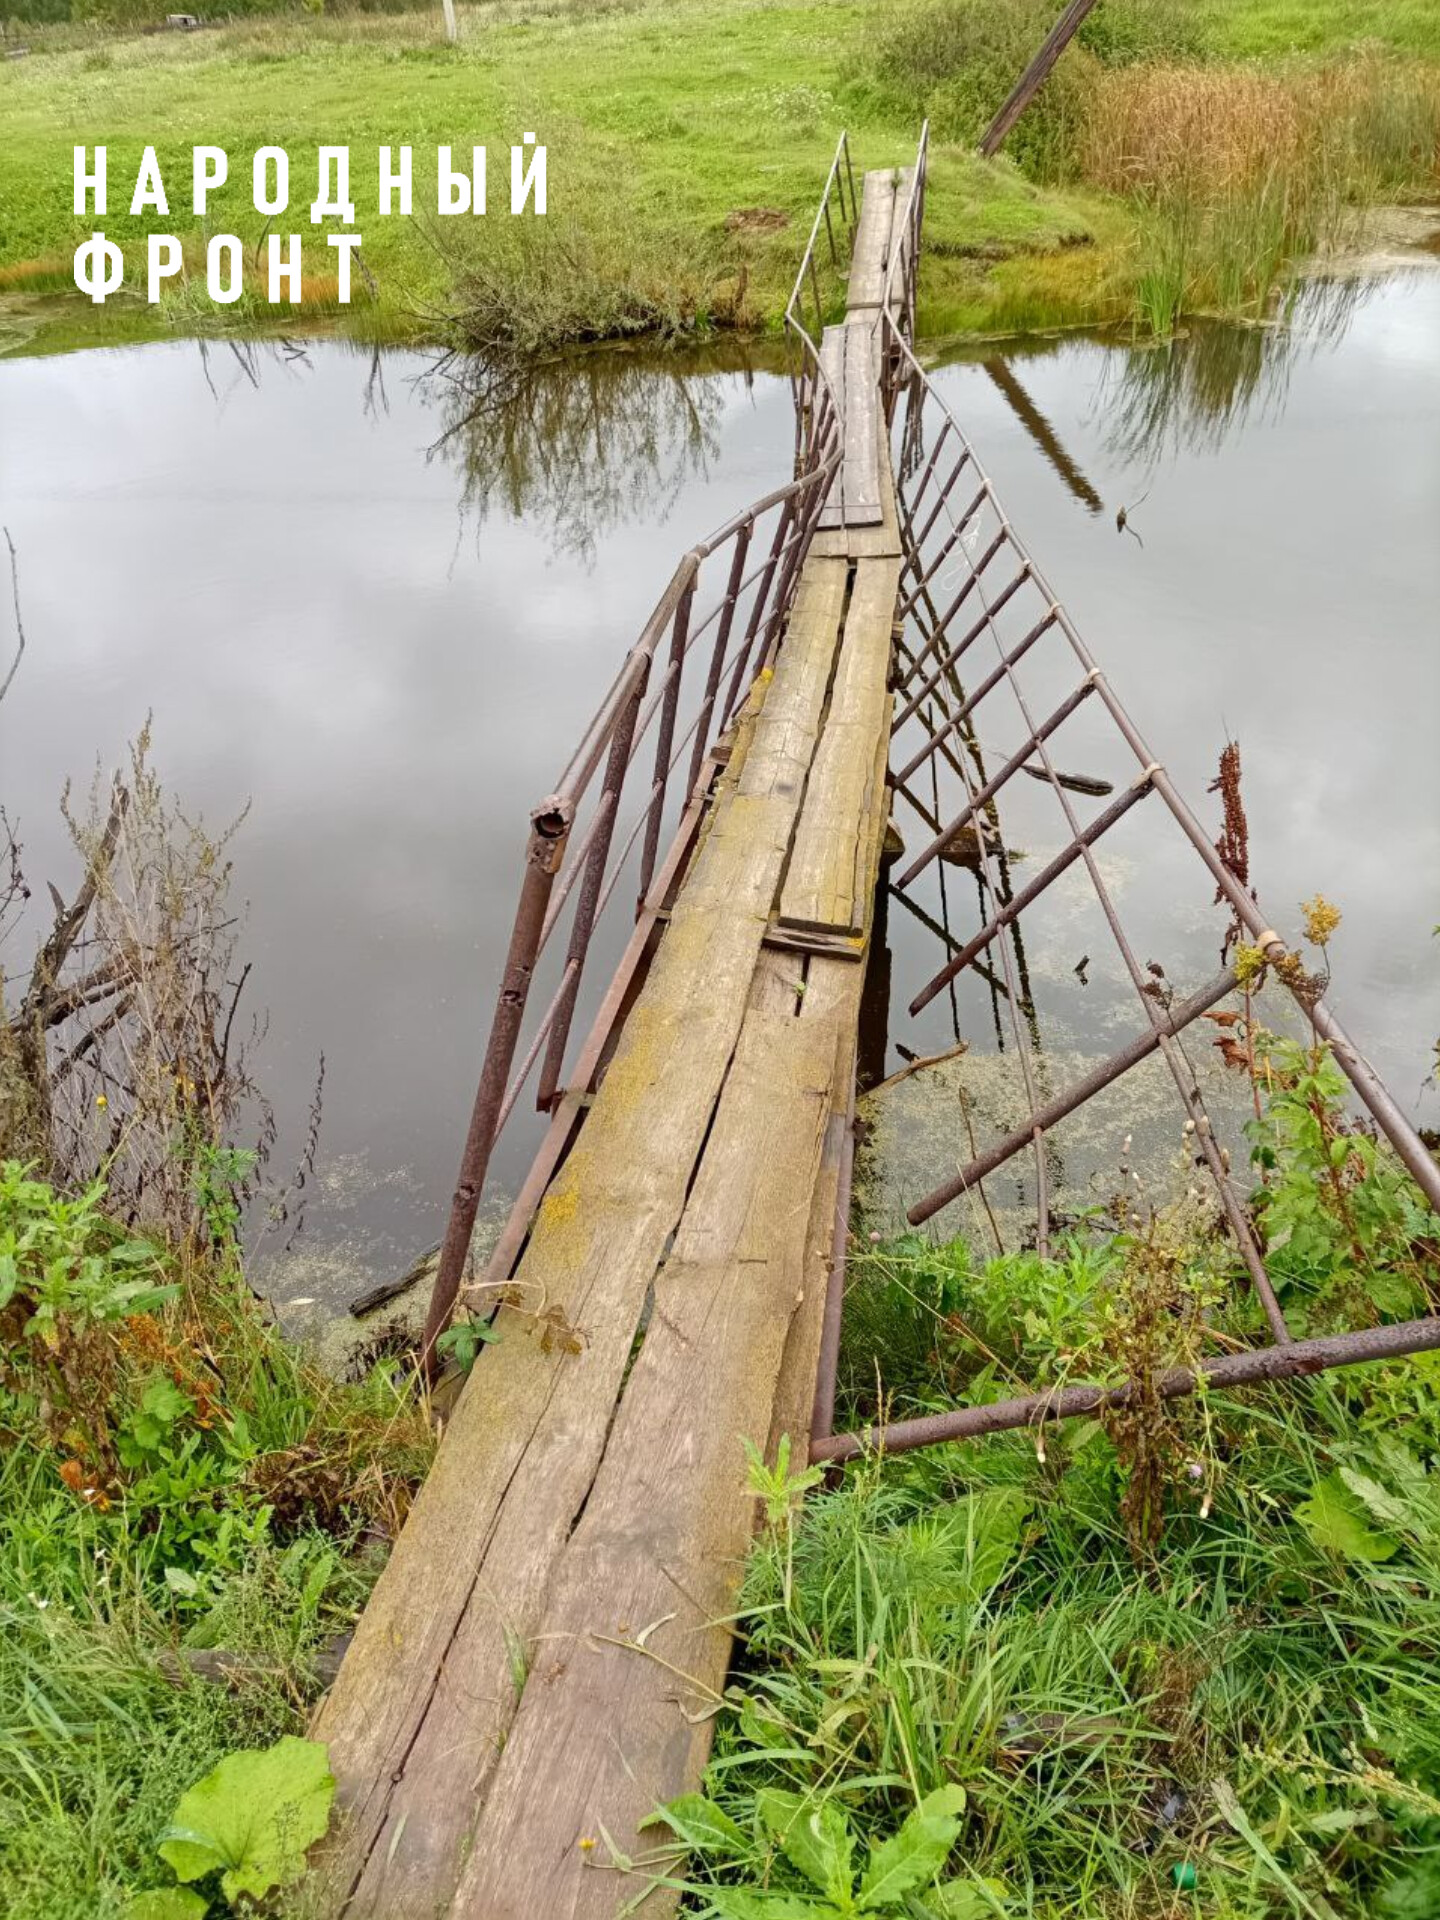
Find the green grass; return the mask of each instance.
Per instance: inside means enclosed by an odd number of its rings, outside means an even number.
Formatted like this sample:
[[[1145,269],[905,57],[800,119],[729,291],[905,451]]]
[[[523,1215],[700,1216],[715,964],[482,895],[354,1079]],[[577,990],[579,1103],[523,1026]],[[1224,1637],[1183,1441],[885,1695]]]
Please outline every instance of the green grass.
[[[841,1487],[808,1503],[789,1552],[773,1531],[754,1555],[745,1593],[750,1639],[718,1728],[706,1790],[735,1826],[690,1859],[696,1909],[742,1920],[791,1920],[833,1912],[767,1903],[817,1891],[798,1854],[778,1842],[764,1797],[777,1789],[846,1822],[864,1850],[892,1836],[909,1808],[937,1787],[959,1785],[967,1802],[958,1841],[937,1883],[926,1876],[883,1915],[1049,1920],[1272,1920],[1296,1914],[1315,1920],[1420,1920],[1440,1907],[1440,1760],[1434,1666],[1440,1643],[1440,1467],[1433,1454],[1436,1381],[1430,1374],[1431,1431],[1388,1457],[1366,1423],[1367,1410],[1384,1410],[1401,1368],[1213,1402],[1189,1432],[1201,1478],[1175,1493],[1161,1553],[1137,1567],[1117,1515],[1124,1475],[1112,1440],[1094,1426],[1051,1433],[1042,1459],[1031,1436],[1009,1436],[849,1470]],[[1381,1560],[1346,1552],[1307,1523],[1316,1487],[1343,1464],[1399,1514]],[[752,1906],[728,1889],[765,1889]],[[1402,1494],[1383,1458],[1410,1477]]]
[[[1429,57],[1440,57],[1440,11],[1428,0],[1194,0],[1195,24],[1206,50],[1216,58],[1250,58],[1283,55],[1293,52],[1330,53],[1369,41]]]
[[[30,1920],[121,1920],[133,1893],[173,1879],[154,1852],[181,1794],[228,1752],[301,1732],[321,1684],[316,1663],[328,1643],[353,1624],[432,1447],[423,1413],[379,1375],[352,1387],[326,1380],[266,1322],[229,1264],[177,1260],[124,1237],[104,1219],[98,1189],[68,1202],[9,1164],[0,1167],[0,1796],[0,1912]],[[228,1684],[192,1676],[190,1660],[217,1648],[231,1658]]]
[[[266,224],[249,204],[248,155],[261,143],[288,148],[294,211],[277,224],[303,233],[308,281],[301,325],[336,327],[373,340],[455,335],[455,316],[469,312],[471,337],[527,349],[647,327],[662,332],[777,327],[838,130],[850,128],[858,167],[904,164],[927,111],[935,124],[921,323],[928,333],[986,333],[1144,318],[1172,304],[1147,283],[1146,227],[1125,199],[1087,189],[1076,163],[1090,76],[1129,62],[1340,54],[1361,41],[1417,54],[1440,55],[1440,10],[1421,0],[1325,0],[1317,7],[1252,0],[1106,0],[996,165],[978,163],[969,146],[1050,16],[1047,0],[976,7],[973,0],[638,0],[633,4],[505,0],[462,10],[462,43],[447,47],[432,12],[348,16],[264,15],[196,36],[101,37],[81,26],[34,29],[30,58],[0,64],[0,113],[7,130],[0,180],[0,339],[37,351],[179,331],[297,325],[297,316],[248,297],[239,308],[212,309],[200,277],[150,311],[139,283],[144,228],[179,233],[192,277],[202,268],[205,233],[189,211],[189,152],[200,141],[228,148],[235,178],[215,200],[208,227],[258,244]],[[70,213],[71,146],[76,135],[110,149],[113,209],[103,229],[127,249],[128,290],[98,309],[68,291],[74,247],[97,223]],[[376,290],[339,312],[323,232],[308,221],[320,143],[351,145],[359,229]],[[442,141],[462,150],[478,140],[489,147],[492,214],[439,221],[424,161]],[[550,214],[543,226],[511,222],[507,206],[509,144],[532,126],[549,147]],[[416,219],[378,217],[374,150],[407,141],[417,148]],[[128,193],[144,144],[156,145],[175,216],[128,219]],[[730,217],[761,207],[783,222],[747,228]]]
[[[1150,1387],[1168,1368],[1255,1338],[1260,1320],[1234,1252],[1203,1208],[1190,1201],[1116,1234],[1109,1209],[1069,1234],[1048,1259],[1026,1251],[988,1259],[914,1235],[852,1255],[836,1416],[841,1428],[1086,1380],[1138,1383],[1129,1406],[1088,1419],[856,1464],[796,1513],[772,1471],[750,1468],[764,1521],[741,1601],[745,1640],[718,1722],[705,1805],[691,1798],[672,1809],[697,1912],[737,1920],[835,1920],[855,1912],[844,1856],[897,1858],[906,1814],[943,1788],[962,1815],[891,1898],[861,1908],[892,1920],[1280,1920],[1421,1920],[1440,1908],[1440,1356],[1432,1354],[1262,1389],[1164,1402]],[[1257,1084],[1271,1089],[1249,1131],[1256,1182],[1250,1203],[1277,1292],[1296,1334],[1434,1310],[1439,1226],[1396,1161],[1344,1118],[1339,1072],[1320,1049],[1294,1049],[1256,1030]]]
[[[380,285],[380,311],[356,309],[353,326],[417,332],[435,325],[466,267],[514,246],[506,209],[480,220],[381,220],[376,212],[375,147],[411,141],[417,148],[416,207],[433,203],[420,161],[439,144],[489,144],[492,205],[506,203],[509,142],[532,126],[549,145],[550,231],[595,260],[601,281],[623,260],[631,280],[681,315],[700,321],[727,302],[754,326],[777,324],[840,127],[852,125],[857,166],[898,165],[913,156],[919,112],[857,108],[848,94],[852,50],[864,34],[868,12],[859,5],[709,4],[682,7],[566,8],[527,15],[462,10],[463,43],[448,49],[428,13],[376,19],[254,21],[189,39],[154,37],[48,53],[0,66],[0,114],[7,128],[0,188],[0,297],[33,274],[68,274],[72,249],[95,225],[70,213],[71,133],[109,145],[112,180],[132,183],[144,144],[155,143],[177,218],[149,224],[184,235],[193,258],[201,251],[187,191],[190,146],[204,140],[233,152],[237,182],[213,202],[212,228],[256,241],[264,224],[248,203],[248,153],[263,142],[287,146],[299,216],[311,272],[329,270],[307,216],[320,141],[348,141],[355,155],[355,195],[366,260]],[[973,250],[1056,249],[1091,233],[1086,202],[1040,190],[1009,168],[983,169],[966,157],[941,156],[931,217],[931,238]],[[725,216],[754,206],[780,210],[790,224],[773,232],[728,231]],[[975,277],[963,260],[933,276],[939,302]],[[123,245],[144,230],[122,210],[104,230]],[[49,318],[32,344],[48,344]],[[530,297],[522,270],[515,297]]]

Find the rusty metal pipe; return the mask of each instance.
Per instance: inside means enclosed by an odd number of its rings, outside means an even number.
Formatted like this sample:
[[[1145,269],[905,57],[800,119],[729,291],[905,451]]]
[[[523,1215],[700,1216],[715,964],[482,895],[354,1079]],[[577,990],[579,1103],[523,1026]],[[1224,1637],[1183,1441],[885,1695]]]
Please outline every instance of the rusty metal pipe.
[[[973,642],[990,624],[992,613],[988,610],[979,620],[973,623],[961,640],[949,650],[948,655],[909,702],[895,722],[897,728],[907,722],[935,689]],[[945,634],[951,621],[971,592],[980,582],[982,569],[1008,537],[1008,530],[1002,529],[963,589],[943,615],[939,617],[926,648],[917,659],[917,664]],[[995,611],[999,611],[1030,577],[1028,566],[1023,566],[996,599]]]
[[[992,671],[968,697],[950,714],[942,727],[929,735],[924,746],[912,757],[898,778],[907,780],[939,750],[1003,678],[1005,669],[1001,667]],[[1053,608],[1037,621],[1006,658],[1013,667],[1056,622]]]
[[[687,778],[687,792],[694,792],[708,745],[709,731],[723,669],[750,541],[752,523],[747,521],[737,536],[723,606],[723,612],[717,633],[695,733],[694,746]]]
[[[983,807],[999,793],[1018,770],[1029,762],[1038,746],[1055,732],[1093,690],[1093,683],[1087,678],[1047,719],[1036,732],[975,795],[916,858],[894,884],[901,888],[911,885],[947,844]],[[913,762],[902,777],[908,779],[915,770]]]
[[[598,916],[598,905],[614,830],[619,795],[629,766],[631,745],[644,691],[644,681],[635,687],[630,704],[613,733],[604,779],[604,794],[614,794],[617,803],[610,806],[589,851],[572,924],[566,959],[567,982],[562,988],[551,1029],[536,1096],[537,1109],[547,1111],[559,1087],[582,971]]]
[[[933,476],[939,455],[952,429],[950,420],[942,420],[941,430],[933,445],[925,467],[911,495],[911,504],[912,510],[918,507],[919,502]],[[960,464],[962,467],[968,456],[968,450],[962,451]]]
[[[507,1083],[526,1007],[548,901],[574,817],[571,802],[551,796],[532,814],[522,885],[501,982],[425,1322],[421,1348],[422,1366],[433,1377],[438,1339],[448,1326],[462,1279]]]
[[[642,900],[649,888],[658,854],[664,800],[668,786],[669,768],[688,633],[689,616],[694,594],[693,578],[675,610],[672,624],[669,669],[656,745],[654,776],[656,791],[652,796],[642,853],[639,892]]]
[[[1205,1359],[1196,1367],[1179,1367],[1167,1372],[1154,1384],[1161,1398],[1169,1401],[1195,1393],[1202,1379],[1207,1390],[1302,1378],[1329,1369],[1401,1357],[1440,1348],[1440,1317],[1430,1317],[1388,1326],[1314,1338]],[[1133,1381],[1114,1386],[1082,1385],[922,1417],[811,1442],[811,1462],[843,1462],[877,1450],[893,1455],[944,1442],[1018,1429],[1125,1407],[1137,1391]]]
[[[929,581],[961,538],[973,517],[991,496],[991,487],[987,478],[957,522],[952,516],[951,531],[914,589],[902,602],[897,612],[897,618],[906,618],[924,594]],[[918,574],[924,543],[940,515],[946,508],[950,490],[964,467],[974,457],[968,447],[963,447],[960,456],[921,529],[911,536],[911,553],[906,566]],[[907,520],[918,506],[918,496],[908,501]]]
[[[1079,837],[1071,842],[1023,889],[1008,902],[922,990],[910,1004],[911,1016],[918,1014],[967,963],[972,957],[986,946],[1080,856],[1084,848],[1092,845],[1150,791],[1150,777],[1146,773],[1090,822]]]

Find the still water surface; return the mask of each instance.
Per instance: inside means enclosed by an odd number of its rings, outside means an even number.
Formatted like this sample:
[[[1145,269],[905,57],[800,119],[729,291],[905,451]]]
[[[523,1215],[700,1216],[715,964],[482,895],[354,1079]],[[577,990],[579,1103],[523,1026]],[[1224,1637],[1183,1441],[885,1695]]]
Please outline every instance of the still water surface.
[[[523,827],[684,547],[784,476],[792,442],[789,389],[778,373],[608,354],[497,390],[474,371],[396,352],[376,364],[337,345],[234,352],[189,343],[0,365],[0,516],[20,551],[29,652],[0,717],[0,795],[22,832],[31,879],[70,881],[56,798],[65,780],[115,762],[150,712],[155,763],[176,793],[217,823],[250,806],[234,850],[257,1000],[270,1014],[258,1071],[293,1153],[325,1055],[321,1162],[297,1248],[266,1244],[276,1294],[344,1298],[437,1239],[506,935]],[[940,381],[1033,551],[1180,786],[1199,804],[1227,731],[1243,742],[1255,881],[1276,920],[1319,888],[1343,906],[1333,999],[1406,1107],[1433,1125],[1438,1101],[1425,1079],[1440,1018],[1433,925],[1440,916],[1440,271],[1428,269],[1312,303],[1290,331],[1207,328],[1165,350],[1049,340],[946,366]],[[896,1017],[891,1037],[924,1049],[938,1037]],[[898,939],[895,1008],[915,990]]]

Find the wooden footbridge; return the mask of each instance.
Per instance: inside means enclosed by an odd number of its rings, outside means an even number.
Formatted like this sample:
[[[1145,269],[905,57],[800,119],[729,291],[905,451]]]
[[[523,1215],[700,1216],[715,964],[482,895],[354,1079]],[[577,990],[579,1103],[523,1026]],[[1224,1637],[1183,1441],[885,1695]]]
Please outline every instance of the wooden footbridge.
[[[916,875],[960,833],[976,844],[985,924],[945,954],[939,984],[992,951],[1029,1091],[1030,1118],[915,1210],[923,1218],[1015,1156],[1033,1152],[1037,1244],[1048,1236],[1046,1132],[1093,1091],[1157,1049],[1171,1066],[1266,1312],[1275,1299],[1181,1053],[1185,1026],[1234,987],[1231,969],[1183,1004],[1161,1004],[1136,967],[1140,1038],[1067,1095],[1033,1087],[1008,932],[1024,902],[1077,860],[1113,909],[1091,850],[1101,834],[1152,793],[1195,844],[1243,929],[1277,963],[1285,949],[1172,789],[1017,541],[954,421],[931,418],[934,397],[911,347],[926,164],[866,175],[861,206],[841,140],[787,316],[797,353],[795,477],[685,557],[559,783],[532,815],[520,903],[427,1329],[431,1353],[458,1299],[494,1324],[314,1730],[328,1745],[345,1819],[330,1869],[330,1913],[352,1920],[602,1920],[645,1896],[648,1878],[616,1869],[654,1854],[656,1805],[698,1783],[732,1651],[731,1618],[754,1521],[743,1450],[790,1436],[797,1460],[853,1453],[864,1437],[830,1435],[848,1212],[857,1029],[866,951],[892,800],[904,798],[921,823]],[[969,730],[974,709],[1045,636],[1078,652],[1079,685],[1041,721],[1024,706],[1024,747],[987,775]],[[1022,764],[1048,774],[1065,814],[1063,851],[1018,894],[994,871],[996,795]],[[1044,744],[1087,701],[1102,709],[1132,770],[1119,798],[1082,824]],[[533,1166],[483,1271],[466,1264],[493,1143],[531,1083],[548,1125]],[[1319,999],[1306,1001],[1378,1122],[1440,1206],[1434,1167]],[[1275,1319],[1256,1371],[1300,1371],[1365,1354],[1314,1356]],[[1052,1410],[1034,1395],[963,1426],[1022,1425]],[[1429,1321],[1379,1331],[1394,1350],[1437,1343]],[[961,683],[959,656],[989,640],[999,658]],[[954,780],[957,803],[921,790],[920,770]],[[674,1897],[655,1886],[642,1911],[658,1914]],[[615,965],[607,988],[591,991],[601,957]]]
[[[891,659],[902,552],[881,412],[877,319],[884,294],[907,299],[910,279],[897,262],[915,189],[914,172],[868,176],[860,215],[843,146],[832,169],[791,315],[799,346],[796,480],[686,559],[559,789],[537,812],[509,986],[516,1015],[535,963],[533,925],[555,925],[559,889],[573,879],[578,917],[548,1021],[530,1050],[554,1117],[533,1176],[492,1265],[498,1340],[479,1360],[318,1722],[349,1818],[335,1911],[382,1920],[449,1913],[519,1920],[609,1913],[641,1889],[605,1870],[612,1846],[633,1857],[656,1804],[697,1782],[731,1650],[731,1615],[753,1522],[742,1442],[787,1432],[804,1459],[849,1130],[862,966],[886,820]],[[640,919],[588,1041],[560,1091],[559,1061],[587,943],[614,872],[639,853]],[[646,726],[657,740],[653,774],[628,851],[614,829],[620,788]],[[821,332],[822,273],[844,263],[856,228],[847,319]],[[689,769],[669,856],[657,860],[669,769],[684,759]],[[477,1139],[487,1153],[509,1060],[483,1091]],[[686,743],[681,672],[695,658],[708,663]],[[584,831],[574,823],[581,790],[605,760],[600,797]],[[443,1284],[458,1280],[471,1222],[460,1218]],[[701,618],[704,563],[719,560],[719,595]],[[652,661],[665,640],[664,672],[645,702]],[[473,1196],[484,1173],[472,1159],[461,1186]]]

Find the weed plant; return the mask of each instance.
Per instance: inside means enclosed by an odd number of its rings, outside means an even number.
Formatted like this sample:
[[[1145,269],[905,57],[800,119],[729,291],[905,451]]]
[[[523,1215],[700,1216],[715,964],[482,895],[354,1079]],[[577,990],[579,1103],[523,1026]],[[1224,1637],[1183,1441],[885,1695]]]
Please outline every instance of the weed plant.
[[[125,1913],[131,1894],[166,1877],[153,1849],[181,1793],[227,1752],[302,1731],[327,1644],[355,1618],[430,1454],[424,1410],[381,1372],[353,1387],[323,1379],[268,1321],[240,1279],[224,1210],[211,1224],[228,1251],[180,1259],[111,1223],[101,1182],[67,1199],[12,1162],[0,1169],[0,1790],[0,1911],[33,1920],[103,1920]],[[204,1652],[224,1651],[225,1683],[196,1676]]]
[[[1202,1211],[1190,1204],[1144,1223],[1081,1222],[1048,1260],[1032,1252],[989,1260],[912,1235],[857,1256],[848,1300],[839,1420],[854,1423],[1084,1378],[1138,1382],[1126,1412],[897,1457],[865,1456],[796,1515],[765,1476],[762,1528],[743,1594],[744,1647],[718,1728],[705,1790],[666,1809],[652,1871],[684,1879],[693,1911],[738,1920],[823,1920],[862,1912],[918,1920],[1148,1920],[1181,1915],[1227,1920],[1417,1920],[1440,1911],[1440,1752],[1434,1671],[1440,1648],[1440,1363],[1433,1354],[1264,1388],[1163,1403],[1152,1387],[1163,1369],[1264,1335],[1233,1258]],[[1298,1333],[1427,1313],[1440,1283],[1440,1224],[1390,1155],[1344,1114],[1340,1076],[1322,1047],[1283,1043],[1227,1012],[1219,1043],[1256,1085],[1252,1208],[1281,1299]]]

